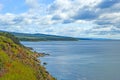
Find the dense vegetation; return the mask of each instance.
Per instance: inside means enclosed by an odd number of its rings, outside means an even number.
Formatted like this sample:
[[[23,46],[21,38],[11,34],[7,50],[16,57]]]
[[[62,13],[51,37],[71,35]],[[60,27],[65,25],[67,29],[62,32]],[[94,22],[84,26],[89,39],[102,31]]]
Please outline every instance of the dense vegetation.
[[[17,38],[16,38],[12,35],[8,33],[0,33],[0,80],[55,80],[45,69],[44,67],[40,65],[40,62],[35,55],[36,54],[32,52],[27,48],[26,48],[20,44]]]
[[[17,38],[13,35],[8,32],[0,32],[0,36],[4,36],[9,38],[15,43],[21,45],[18,38]]]
[[[33,34],[19,33],[11,33],[14,35],[20,40],[23,41],[76,41],[79,39],[70,37],[59,36],[53,35],[39,34]]]

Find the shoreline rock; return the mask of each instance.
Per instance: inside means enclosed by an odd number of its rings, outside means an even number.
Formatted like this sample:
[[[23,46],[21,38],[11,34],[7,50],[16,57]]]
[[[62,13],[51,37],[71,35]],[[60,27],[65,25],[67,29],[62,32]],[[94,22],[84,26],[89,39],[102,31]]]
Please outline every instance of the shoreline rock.
[[[36,52],[34,52],[18,42],[17,41],[15,37],[10,34],[8,33],[1,33],[0,38],[0,65],[1,63],[0,68],[0,80],[57,80],[52,76],[50,75],[48,71],[46,71],[46,69],[42,64],[41,66],[41,62],[38,58],[38,57],[47,55],[49,55],[44,53],[40,54]],[[10,37],[12,36],[12,38]]]
[[[34,56],[34,57],[38,58],[39,57],[49,56],[51,55],[47,53],[43,53],[33,52],[35,53]]]

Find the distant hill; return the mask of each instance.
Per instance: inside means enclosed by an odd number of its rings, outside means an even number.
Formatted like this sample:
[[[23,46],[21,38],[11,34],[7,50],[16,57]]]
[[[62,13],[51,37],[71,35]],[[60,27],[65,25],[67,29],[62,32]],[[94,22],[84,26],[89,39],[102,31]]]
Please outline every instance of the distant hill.
[[[39,34],[32,34],[20,33],[16,33],[12,32],[12,34],[16,36],[19,40],[24,41],[76,41],[79,39],[70,37],[59,36],[53,35]]]
[[[19,40],[24,41],[75,41],[79,40],[79,39],[71,37],[59,36],[54,35],[40,34],[41,33],[33,34],[23,33],[9,32],[10,33],[17,37]],[[1,32],[7,32],[5,31],[0,31]]]
[[[78,38],[76,39],[83,40],[111,40],[113,39],[101,38]]]
[[[17,37],[19,40],[24,41],[72,41],[85,40],[115,40],[117,39],[113,39],[101,38],[77,38],[62,36],[52,35],[44,34],[36,33],[38,34],[33,34],[23,33],[9,32],[10,33]],[[0,32],[7,32],[5,31],[1,31],[0,29]]]
[[[94,40],[107,41],[112,41],[110,40],[115,41],[119,41],[120,39],[115,39],[103,38],[78,38],[76,39],[83,40]]]

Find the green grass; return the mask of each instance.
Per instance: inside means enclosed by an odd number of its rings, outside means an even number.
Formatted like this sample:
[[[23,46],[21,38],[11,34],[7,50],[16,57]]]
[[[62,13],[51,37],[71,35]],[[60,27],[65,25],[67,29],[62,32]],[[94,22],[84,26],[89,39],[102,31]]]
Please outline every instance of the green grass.
[[[13,60],[9,58],[9,57],[6,53],[2,52],[0,52],[0,56],[1,54],[0,59],[2,63],[1,67],[5,69],[7,72],[4,74],[3,75],[0,79],[1,80],[37,80],[35,75],[35,71],[30,67],[26,65],[25,65],[18,60],[13,61]]]
[[[15,38],[14,40],[15,40],[14,42],[11,38],[7,37],[8,35],[7,33],[7,36],[3,35],[0,35],[0,80],[56,80],[51,76],[50,76],[48,72],[46,72],[45,68],[37,63],[40,63],[36,61],[36,57],[32,56],[35,54],[32,52],[31,51],[20,44],[17,44],[20,42],[16,42]]]

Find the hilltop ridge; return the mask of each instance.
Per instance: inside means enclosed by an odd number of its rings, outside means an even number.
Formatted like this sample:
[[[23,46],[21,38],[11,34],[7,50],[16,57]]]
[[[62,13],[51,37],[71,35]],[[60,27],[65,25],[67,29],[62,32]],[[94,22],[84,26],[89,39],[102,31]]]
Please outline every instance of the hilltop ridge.
[[[13,32],[9,32],[10,33],[16,37],[21,41],[75,41],[79,40],[79,39],[72,37],[61,36],[55,35],[43,34],[37,33],[33,34],[29,33],[21,33]],[[0,32],[6,32],[8,31],[1,31],[0,29]]]

